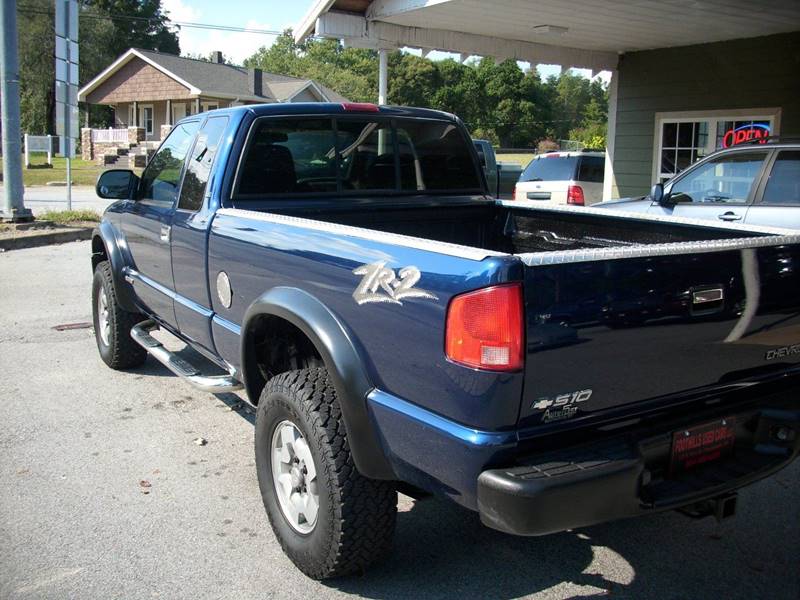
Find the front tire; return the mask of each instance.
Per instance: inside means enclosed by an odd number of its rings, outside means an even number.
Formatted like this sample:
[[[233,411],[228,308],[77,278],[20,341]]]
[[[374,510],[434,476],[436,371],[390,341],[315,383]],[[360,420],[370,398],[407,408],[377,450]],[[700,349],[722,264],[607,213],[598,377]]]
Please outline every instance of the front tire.
[[[261,394],[256,419],[255,436],[256,468],[263,501],[273,530],[284,551],[299,569],[311,578],[324,579],[359,572],[389,552],[394,531],[397,509],[397,495],[394,483],[369,479],[358,473],[353,462],[335,390],[325,368],[313,368],[282,373],[269,380]]]
[[[140,314],[128,312],[120,307],[117,299],[110,265],[108,261],[98,263],[94,273],[92,292],[93,321],[97,346],[102,360],[113,369],[119,370],[139,366],[146,361],[147,352],[130,337],[131,328],[146,318]]]

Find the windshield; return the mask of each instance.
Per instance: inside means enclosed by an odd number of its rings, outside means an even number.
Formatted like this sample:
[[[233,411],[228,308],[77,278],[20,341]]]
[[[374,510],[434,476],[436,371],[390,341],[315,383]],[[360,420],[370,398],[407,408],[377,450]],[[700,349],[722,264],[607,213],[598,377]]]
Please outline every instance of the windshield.
[[[519,180],[520,182],[535,181],[564,181],[573,179],[578,161],[578,157],[558,156],[559,155],[551,156],[545,155],[536,158],[531,161],[521,175]]]
[[[240,197],[328,193],[349,194],[370,191],[405,193],[434,192],[481,192],[481,180],[472,157],[470,142],[456,123],[427,119],[390,119],[359,115],[335,117],[265,118],[259,121],[253,129],[242,161],[236,195]]]

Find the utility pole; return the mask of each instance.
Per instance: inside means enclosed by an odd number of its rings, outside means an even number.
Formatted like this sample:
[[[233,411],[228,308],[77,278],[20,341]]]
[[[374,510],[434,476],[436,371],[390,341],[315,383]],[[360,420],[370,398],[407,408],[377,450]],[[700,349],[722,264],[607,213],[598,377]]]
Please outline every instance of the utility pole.
[[[0,100],[2,104],[3,189],[3,204],[0,220],[14,222],[33,220],[32,212],[24,207],[24,192],[21,159],[21,145],[19,92],[18,41],[16,10],[16,0],[2,0],[0,11],[0,34],[2,41],[0,64]]]

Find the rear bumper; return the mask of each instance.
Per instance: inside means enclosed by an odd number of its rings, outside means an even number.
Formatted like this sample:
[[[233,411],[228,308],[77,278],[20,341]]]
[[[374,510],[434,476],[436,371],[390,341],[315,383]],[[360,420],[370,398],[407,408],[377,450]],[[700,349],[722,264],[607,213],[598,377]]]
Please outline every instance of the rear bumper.
[[[776,472],[790,463],[800,452],[800,407],[795,400],[790,407],[752,409],[736,414],[736,445],[732,456],[692,470],[674,479],[669,474],[668,463],[673,429],[638,439],[634,436],[615,438],[527,458],[508,468],[485,470],[478,478],[478,506],[482,522],[495,529],[518,535],[543,535],[627,517],[686,506],[733,491]],[[788,433],[788,439],[778,439],[781,428]]]

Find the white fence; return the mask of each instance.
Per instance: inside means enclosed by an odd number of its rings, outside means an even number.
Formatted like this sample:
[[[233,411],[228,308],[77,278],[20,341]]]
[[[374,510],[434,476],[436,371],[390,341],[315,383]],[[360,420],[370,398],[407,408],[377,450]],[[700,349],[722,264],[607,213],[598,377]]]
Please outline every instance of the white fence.
[[[128,143],[128,129],[114,129],[110,128],[108,129],[92,129],[91,136],[92,143]]]

